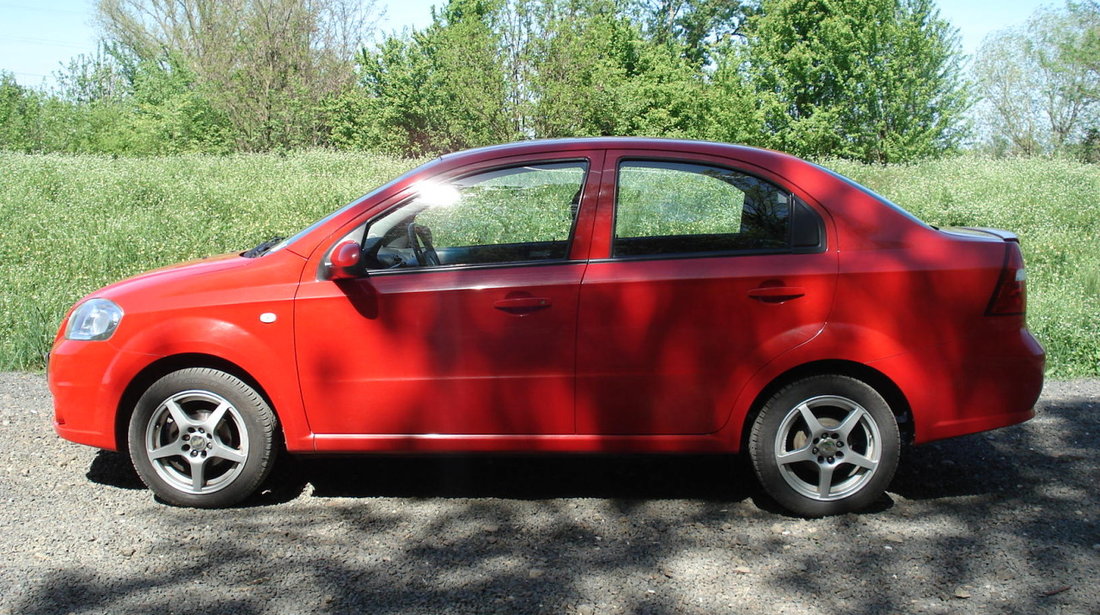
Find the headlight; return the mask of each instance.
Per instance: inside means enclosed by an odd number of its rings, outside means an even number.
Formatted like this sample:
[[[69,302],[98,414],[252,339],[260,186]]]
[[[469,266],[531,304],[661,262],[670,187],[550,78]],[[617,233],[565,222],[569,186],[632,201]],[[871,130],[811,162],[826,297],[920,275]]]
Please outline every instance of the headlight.
[[[116,329],[123,315],[122,309],[112,301],[100,298],[94,298],[83,303],[75,309],[68,320],[65,335],[66,339],[87,341],[108,339]]]

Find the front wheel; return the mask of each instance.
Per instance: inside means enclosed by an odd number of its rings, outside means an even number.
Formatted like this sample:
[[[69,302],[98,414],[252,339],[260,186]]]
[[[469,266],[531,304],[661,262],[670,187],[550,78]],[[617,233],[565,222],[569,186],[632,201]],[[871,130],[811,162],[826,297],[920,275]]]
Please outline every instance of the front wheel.
[[[749,449],[754,469],[766,492],[785,508],[799,515],[813,517],[843,513],[864,508],[880,497],[892,479],[897,466],[900,448],[900,434],[890,406],[877,391],[864,382],[845,376],[825,375],[803,379],[785,387],[767,401],[752,426]]]
[[[191,368],[170,373],[154,383],[140,398],[131,417],[128,436],[129,448],[134,466],[144,483],[163,500],[173,505],[209,508],[231,506],[253,494],[270,472],[275,456],[276,419],[266,401],[250,386],[230,374],[208,368]]]

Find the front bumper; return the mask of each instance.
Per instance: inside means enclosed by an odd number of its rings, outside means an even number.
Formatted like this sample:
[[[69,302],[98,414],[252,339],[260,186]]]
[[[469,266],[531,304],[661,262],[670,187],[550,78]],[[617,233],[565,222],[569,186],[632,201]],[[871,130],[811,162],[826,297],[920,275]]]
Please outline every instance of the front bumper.
[[[47,371],[48,381],[54,404],[54,429],[63,439],[107,450],[119,450],[117,414],[120,401],[128,384],[144,364],[148,364],[149,357],[120,351],[108,341],[78,341],[59,339],[51,350]]]

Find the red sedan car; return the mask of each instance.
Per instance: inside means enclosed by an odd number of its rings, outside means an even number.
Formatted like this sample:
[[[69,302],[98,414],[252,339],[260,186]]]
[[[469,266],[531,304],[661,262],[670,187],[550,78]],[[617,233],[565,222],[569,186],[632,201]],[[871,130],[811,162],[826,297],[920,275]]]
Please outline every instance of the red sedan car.
[[[765,490],[786,509],[813,517],[858,509],[879,498],[892,479],[902,442],[922,443],[1028,420],[1042,385],[1044,352],[1025,326],[1025,269],[1016,235],[999,229],[936,229],[834,172],[781,153],[717,143],[614,138],[526,142],[450,154],[413,170],[284,241],[143,274],[96,291],[74,307],[53,344],[49,368],[57,433],[69,440],[105,449],[128,450],[141,479],[167,503],[204,507],[231,506],[258,490],[278,453],[512,451],[539,452],[747,453]]]

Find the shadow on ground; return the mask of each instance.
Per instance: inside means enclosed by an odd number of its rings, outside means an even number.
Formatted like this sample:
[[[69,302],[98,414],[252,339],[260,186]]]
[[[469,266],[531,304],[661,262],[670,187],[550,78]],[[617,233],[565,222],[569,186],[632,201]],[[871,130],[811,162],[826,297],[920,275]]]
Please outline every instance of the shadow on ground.
[[[745,460],[730,457],[490,456],[300,458],[278,470],[278,485],[241,510],[201,511],[163,507],[144,510],[145,548],[114,573],[87,565],[65,566],[36,579],[12,612],[58,615],[76,610],[119,613],[176,612],[569,613],[573,612],[672,613],[753,612],[741,606],[766,604],[795,613],[827,611],[875,615],[902,612],[1090,613],[1096,611],[1097,471],[1093,442],[1100,429],[1095,400],[1059,400],[1042,405],[1039,421],[907,450],[887,498],[866,514],[803,522],[725,503],[750,500],[769,512]],[[124,456],[101,452],[87,473],[92,481],[129,490],[140,484]],[[844,549],[839,565],[821,555]],[[299,496],[310,485],[311,499]]]
[[[710,456],[671,457],[569,456],[539,457],[509,456],[446,456],[429,458],[415,457],[299,459],[300,471],[314,487],[314,497],[362,497],[366,496],[539,499],[563,498],[670,499],[692,499],[710,501],[742,500],[753,492],[756,484],[750,470],[734,459]]]
[[[555,498],[673,499],[734,502],[750,498],[767,512],[784,513],[768,498],[764,496],[746,459],[739,456],[669,456],[557,455],[551,456],[483,455],[377,456],[341,457],[283,456],[264,490],[250,505],[271,505],[296,499],[308,484],[313,486],[313,497],[370,497],[550,499]],[[906,449],[889,492],[917,500],[989,494],[1013,488],[1023,480],[1018,470],[1019,461],[994,446],[987,435],[982,434]],[[101,450],[93,460],[86,477],[93,482],[122,489],[144,489],[142,482],[125,454]],[[887,495],[866,512],[873,513],[889,509],[891,500]],[[1020,441],[1020,434],[997,436],[1003,441]]]
[[[269,482],[269,489],[256,504],[273,504],[271,493],[299,495],[307,484],[313,486],[313,497],[370,497],[550,499],[554,498],[691,499],[703,501],[738,501],[757,494],[758,490],[751,469],[741,458],[724,456],[650,456],[568,455],[534,457],[518,455],[439,455],[427,456],[312,457],[296,456],[282,459]],[[93,460],[87,476],[93,482],[123,489],[145,488],[126,455],[102,450]]]

